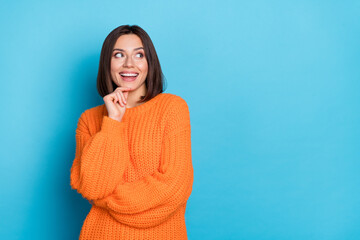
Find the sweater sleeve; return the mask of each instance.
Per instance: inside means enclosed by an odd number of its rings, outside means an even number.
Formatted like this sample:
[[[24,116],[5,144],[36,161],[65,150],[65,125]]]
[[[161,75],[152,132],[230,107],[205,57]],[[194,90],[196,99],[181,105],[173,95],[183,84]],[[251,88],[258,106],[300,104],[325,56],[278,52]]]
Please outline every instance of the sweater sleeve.
[[[77,190],[83,197],[89,200],[101,199],[112,193],[117,185],[123,180],[123,175],[129,162],[129,157],[128,146],[125,135],[124,123],[112,119],[107,116],[103,116],[101,130],[95,134],[91,135],[89,131],[87,119],[85,111],[79,119],[76,131],[76,148],[75,157],[70,172],[70,183],[72,188]]]
[[[94,201],[95,206],[107,209],[110,215],[118,221],[127,225],[138,228],[145,228],[157,226],[168,219],[181,207],[185,204],[191,194],[193,181],[193,170],[191,152],[191,131],[189,113],[187,105],[175,107],[163,140],[160,166],[154,174],[146,176],[138,181],[122,183],[118,184],[115,190],[112,194],[105,198]]]

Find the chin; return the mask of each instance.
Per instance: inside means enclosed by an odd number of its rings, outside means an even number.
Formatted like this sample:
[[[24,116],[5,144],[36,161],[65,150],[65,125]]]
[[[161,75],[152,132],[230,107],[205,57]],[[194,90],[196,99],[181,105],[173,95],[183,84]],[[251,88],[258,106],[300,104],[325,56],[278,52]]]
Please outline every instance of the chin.
[[[130,87],[133,88],[137,87],[137,84],[135,83],[124,82],[126,83],[122,84],[122,86],[126,87]]]

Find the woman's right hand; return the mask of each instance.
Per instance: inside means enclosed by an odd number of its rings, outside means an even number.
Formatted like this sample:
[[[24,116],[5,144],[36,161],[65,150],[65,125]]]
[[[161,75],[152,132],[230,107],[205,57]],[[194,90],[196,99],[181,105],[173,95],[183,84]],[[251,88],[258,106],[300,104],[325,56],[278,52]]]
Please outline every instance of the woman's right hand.
[[[111,93],[103,97],[104,102],[107,109],[108,115],[109,117],[113,119],[121,122],[123,116],[125,112],[126,108],[127,101],[128,91],[131,91],[131,88],[127,87],[118,87]]]

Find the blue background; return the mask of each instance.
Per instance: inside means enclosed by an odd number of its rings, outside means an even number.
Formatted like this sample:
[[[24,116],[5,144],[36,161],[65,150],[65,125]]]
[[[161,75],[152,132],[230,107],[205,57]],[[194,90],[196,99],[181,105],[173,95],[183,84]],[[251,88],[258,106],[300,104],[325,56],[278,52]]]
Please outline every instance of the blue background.
[[[331,239],[360,239],[360,66],[360,1],[268,1],[264,0],[246,1],[88,1],[2,1],[0,11],[1,41],[0,102],[2,111],[0,165],[1,196],[0,239],[77,239],[83,222],[91,205],[70,187],[70,170],[75,152],[75,129],[80,114],[86,109],[103,103],[96,90],[96,77],[101,46],[109,32],[121,24],[138,24],[148,32],[156,47],[167,82],[167,92],[179,95],[187,101],[190,109],[192,128],[192,153],[195,175],[193,192],[188,202],[186,217],[189,239],[274,239],[278,240]]]

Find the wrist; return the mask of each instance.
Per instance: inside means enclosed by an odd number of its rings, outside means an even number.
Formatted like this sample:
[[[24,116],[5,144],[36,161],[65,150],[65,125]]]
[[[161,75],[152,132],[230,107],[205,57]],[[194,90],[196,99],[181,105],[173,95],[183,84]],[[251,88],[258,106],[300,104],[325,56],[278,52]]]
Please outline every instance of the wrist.
[[[112,116],[109,115],[108,117],[114,120],[121,122],[122,121],[122,117],[118,117]]]
[[[101,131],[107,134],[109,134],[109,136],[114,136],[114,137],[118,136],[119,133],[123,132],[123,131],[125,127],[124,123],[115,119],[112,118],[105,115],[103,118],[101,129]]]

